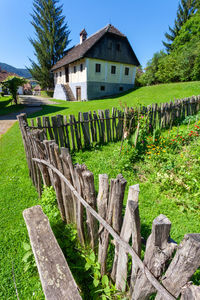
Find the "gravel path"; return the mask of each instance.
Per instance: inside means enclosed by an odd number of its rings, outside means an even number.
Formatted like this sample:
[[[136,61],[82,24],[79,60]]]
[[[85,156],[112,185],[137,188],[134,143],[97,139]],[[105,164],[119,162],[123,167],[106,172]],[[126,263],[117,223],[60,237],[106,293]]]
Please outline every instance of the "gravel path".
[[[41,105],[45,105],[58,104],[58,103],[48,100],[48,98],[44,98],[37,96],[20,96],[20,103],[26,106],[21,110],[17,112],[8,114],[9,115],[4,115],[0,116],[0,137],[7,132],[8,129],[13,126],[14,123],[17,122],[17,115],[19,115],[21,113],[26,113],[27,115],[32,114],[38,111],[42,110],[42,109]]]

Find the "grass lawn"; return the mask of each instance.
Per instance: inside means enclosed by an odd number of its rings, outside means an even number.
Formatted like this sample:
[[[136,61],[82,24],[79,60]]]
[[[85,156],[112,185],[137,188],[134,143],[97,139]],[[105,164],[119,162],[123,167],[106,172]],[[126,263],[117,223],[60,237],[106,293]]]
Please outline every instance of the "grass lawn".
[[[22,211],[26,208],[38,204],[38,196],[29,178],[27,165],[18,124],[15,124],[0,140],[0,200],[1,204],[0,219],[0,299],[16,299],[14,276],[20,299],[44,299],[39,279],[38,273],[30,270],[24,273],[24,264],[22,259],[26,252],[23,247],[22,243],[28,241],[28,236],[25,224],[22,215]],[[96,186],[99,173],[108,173],[110,177],[114,177],[121,171],[129,184],[140,183],[140,212],[142,223],[142,233],[145,237],[149,234],[153,218],[161,213],[166,214],[172,222],[172,238],[179,242],[185,233],[194,232],[199,232],[199,213],[195,210],[188,209],[187,201],[194,201],[190,197],[190,193],[183,193],[182,200],[180,195],[176,198],[173,194],[169,184],[169,195],[168,190],[164,190],[157,177],[157,173],[163,172],[168,164],[160,162],[154,161],[149,162],[147,157],[144,162],[140,161],[133,167],[128,170],[121,169],[118,164],[119,143],[109,145],[100,147],[92,151],[88,151],[77,153],[73,158],[80,163],[86,163],[89,169],[94,172],[95,176]],[[141,88],[123,96],[104,100],[97,100],[81,103],[74,103],[59,101],[60,105],[44,106],[42,111],[38,112],[34,116],[61,114],[73,114],[77,115],[78,111],[82,111],[95,110],[109,108],[113,106],[120,108],[119,100],[132,106],[138,103],[147,104],[154,102],[163,102],[183,97],[200,94],[200,82],[194,82],[192,83],[183,83]],[[199,141],[190,145],[185,151],[184,162],[177,156],[172,156],[168,159],[173,160],[178,173],[179,168],[185,174],[185,165],[189,167],[193,165],[196,169],[190,169],[191,176],[187,174],[189,179],[194,174],[199,177],[199,168],[200,146]],[[193,197],[199,197],[199,194],[196,195],[192,192]],[[180,205],[181,201],[185,203],[184,205]]]
[[[24,108],[24,105],[18,104],[16,105],[11,103],[11,98],[12,100],[11,96],[6,96],[8,97],[4,96],[6,97],[0,97],[0,115],[5,115],[11,113],[16,112]]]
[[[200,94],[200,82],[189,82],[185,83],[177,83],[156,85],[154,86],[143,87],[136,90],[103,100],[94,100],[86,102],[68,102],[60,100],[52,100],[60,105],[43,106],[43,115],[48,115],[63,114],[67,115],[72,114],[77,115],[79,111],[84,112],[96,110],[101,109],[112,109],[112,107],[116,107],[119,109],[126,104],[130,107],[140,104],[143,105],[148,105],[152,103],[156,103],[167,102],[171,100],[178,99],[191,96]],[[33,114],[36,116],[40,116],[41,112]]]

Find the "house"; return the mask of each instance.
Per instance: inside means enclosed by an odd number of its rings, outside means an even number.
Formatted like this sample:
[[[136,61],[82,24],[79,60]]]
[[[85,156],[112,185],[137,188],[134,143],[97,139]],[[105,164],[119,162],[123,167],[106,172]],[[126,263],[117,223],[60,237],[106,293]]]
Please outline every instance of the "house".
[[[20,76],[14,73],[8,72],[6,70],[2,70],[0,66],[0,92],[2,92],[2,90],[1,83],[7,79],[7,77],[11,76],[15,76],[18,77]],[[21,85],[18,90],[18,94],[21,95],[23,94],[23,88]]]
[[[136,69],[140,64],[126,36],[113,26],[109,24],[94,34],[87,38],[87,33],[84,28],[80,34],[80,44],[77,45],[68,50],[63,57],[51,68],[54,75],[54,81],[55,85],[54,94],[54,98],[59,99],[72,101],[75,100],[86,100],[105,97],[106,96],[113,95],[133,88],[135,79]]]

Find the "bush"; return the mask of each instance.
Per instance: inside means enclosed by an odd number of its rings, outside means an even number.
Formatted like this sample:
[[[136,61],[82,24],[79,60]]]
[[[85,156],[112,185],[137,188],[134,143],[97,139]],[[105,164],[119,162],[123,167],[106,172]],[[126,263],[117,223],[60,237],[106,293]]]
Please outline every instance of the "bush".
[[[52,91],[41,91],[41,96],[46,97],[54,98],[53,97],[53,95],[54,91],[50,90]]]

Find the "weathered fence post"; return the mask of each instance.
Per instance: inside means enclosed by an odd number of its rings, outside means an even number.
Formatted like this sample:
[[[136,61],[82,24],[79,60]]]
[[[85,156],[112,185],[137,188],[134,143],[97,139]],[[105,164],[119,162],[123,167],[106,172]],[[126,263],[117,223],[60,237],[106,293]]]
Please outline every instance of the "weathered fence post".
[[[170,293],[176,297],[180,296],[181,289],[188,281],[200,265],[200,234],[186,234],[183,240],[180,244],[177,251],[175,256],[165,274],[162,279],[162,283],[167,289]],[[165,299],[158,293],[155,300]]]
[[[144,259],[144,263],[151,273],[157,278],[159,278],[164,270],[165,264],[171,257],[177,245],[173,242],[169,241],[169,237],[170,233],[171,223],[167,217],[163,215],[161,215],[154,219],[152,227],[152,232],[147,241],[146,249]],[[140,270],[137,277],[134,287],[132,298],[134,300],[143,300],[148,299],[149,296],[156,291],[152,284],[151,284],[142,270]]]

